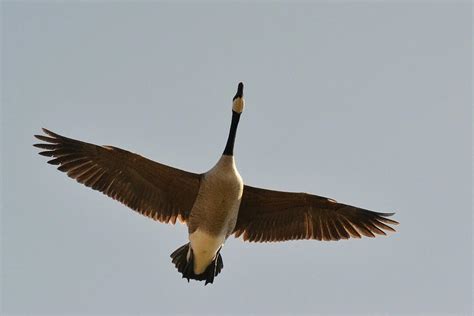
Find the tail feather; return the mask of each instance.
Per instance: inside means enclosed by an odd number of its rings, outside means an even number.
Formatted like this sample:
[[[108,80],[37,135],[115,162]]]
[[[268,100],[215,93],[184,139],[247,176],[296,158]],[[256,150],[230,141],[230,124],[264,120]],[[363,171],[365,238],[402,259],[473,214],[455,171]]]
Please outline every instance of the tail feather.
[[[189,247],[189,243],[180,247],[173,252],[170,256],[172,258],[172,262],[176,267],[180,273],[183,273],[186,267],[187,263],[187,255]]]
[[[194,263],[193,253],[189,243],[187,243],[174,251],[170,256],[172,258],[172,262],[180,273],[182,274],[182,276],[188,280],[192,279],[200,281],[205,281],[205,286],[209,283],[213,283],[215,277],[220,273],[223,268],[223,262],[222,257],[220,254],[220,249],[217,253],[215,258],[202,274],[195,274],[193,267]],[[189,259],[188,256],[188,251],[189,253]]]

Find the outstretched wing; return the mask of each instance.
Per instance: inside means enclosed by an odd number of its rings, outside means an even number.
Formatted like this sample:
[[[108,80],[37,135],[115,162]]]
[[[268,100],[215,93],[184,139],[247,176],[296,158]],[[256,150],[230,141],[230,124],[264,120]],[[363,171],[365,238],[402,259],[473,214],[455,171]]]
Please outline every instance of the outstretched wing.
[[[166,223],[170,222],[174,224],[177,218],[185,222],[196,198],[200,183],[200,175],[173,168],[153,161],[125,150],[110,146],[99,146],[65,137],[52,132],[43,128],[44,133],[49,136],[39,135],[34,136],[45,142],[33,145],[44,150],[38,154],[55,158],[47,162],[54,165],[59,165],[58,169],[77,181],[114,199],[119,201],[134,210],[155,220]]]
[[[234,232],[236,237],[243,236],[244,241],[259,242],[271,242],[301,239],[334,240],[353,238],[359,238],[363,235],[369,237],[375,237],[375,234],[385,235],[385,231],[395,231],[389,224],[398,224],[398,222],[387,218],[395,213],[379,213],[348,205],[338,203],[331,199],[305,193],[294,193],[269,190],[249,186],[245,186],[240,207],[236,226]]]

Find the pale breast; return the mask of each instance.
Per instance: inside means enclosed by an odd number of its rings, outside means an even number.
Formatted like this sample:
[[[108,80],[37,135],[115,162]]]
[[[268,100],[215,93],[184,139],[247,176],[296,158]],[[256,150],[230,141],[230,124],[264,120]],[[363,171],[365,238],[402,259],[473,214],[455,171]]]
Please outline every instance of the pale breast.
[[[235,166],[234,160],[232,156],[222,156],[218,163],[213,168],[203,175],[198,195],[191,211],[188,224],[189,228],[189,233],[193,233],[198,228],[215,236],[225,236],[225,238],[229,235],[235,226],[243,190],[243,182]]]

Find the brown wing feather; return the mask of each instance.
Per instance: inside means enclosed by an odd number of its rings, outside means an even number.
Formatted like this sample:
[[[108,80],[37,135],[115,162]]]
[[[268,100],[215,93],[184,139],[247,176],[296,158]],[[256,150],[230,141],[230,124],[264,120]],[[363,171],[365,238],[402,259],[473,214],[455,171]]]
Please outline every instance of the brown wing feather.
[[[45,142],[33,146],[46,150],[38,153],[43,156],[54,157],[48,163],[55,165],[59,165],[58,169],[77,181],[114,199],[119,201],[134,210],[155,220],[166,223],[170,222],[174,224],[177,220],[186,221],[197,195],[200,183],[200,175],[173,168],[153,161],[125,150],[110,146],[99,146],[65,137],[52,132],[46,129],[42,130],[49,136],[39,135],[34,136]]]
[[[296,193],[284,192],[262,189],[245,185],[236,226],[234,232],[236,237],[243,235],[244,240],[254,242],[269,242],[301,239],[334,240],[353,238],[361,238],[361,236],[373,237],[377,235],[386,235],[385,231],[396,231],[389,224],[395,225],[399,223],[387,218],[395,213],[379,213],[352,206],[339,203],[329,198],[303,193]]]

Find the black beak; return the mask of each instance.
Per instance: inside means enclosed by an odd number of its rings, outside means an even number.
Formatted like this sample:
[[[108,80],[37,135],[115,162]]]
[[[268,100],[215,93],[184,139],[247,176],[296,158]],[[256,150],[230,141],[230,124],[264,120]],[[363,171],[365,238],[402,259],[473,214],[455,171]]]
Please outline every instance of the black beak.
[[[241,81],[238,85],[237,93],[236,94],[233,99],[234,100],[238,98],[242,98],[243,96],[243,90],[244,86],[242,82]]]

